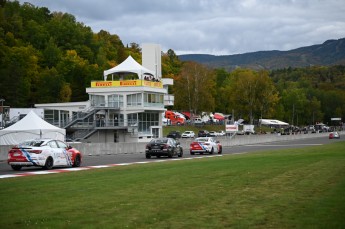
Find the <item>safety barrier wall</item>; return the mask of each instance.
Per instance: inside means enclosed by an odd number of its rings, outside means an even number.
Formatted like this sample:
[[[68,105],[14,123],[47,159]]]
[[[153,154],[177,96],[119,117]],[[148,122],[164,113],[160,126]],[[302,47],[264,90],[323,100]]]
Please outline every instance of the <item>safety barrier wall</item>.
[[[121,154],[127,154],[144,153],[146,143],[79,143],[77,144],[70,144],[79,150],[86,156],[112,155]],[[322,137],[327,137],[329,133],[316,133],[312,134],[307,134],[285,135],[272,134],[256,135],[242,135],[244,136],[237,135],[232,138],[228,136],[222,137],[217,138],[221,143],[224,147],[229,147],[239,145],[243,145],[263,143],[273,142],[280,141],[286,141],[298,139],[302,139]],[[7,153],[11,146],[0,146],[0,161],[7,160]],[[179,139],[185,153],[189,151],[189,145],[194,139]]]

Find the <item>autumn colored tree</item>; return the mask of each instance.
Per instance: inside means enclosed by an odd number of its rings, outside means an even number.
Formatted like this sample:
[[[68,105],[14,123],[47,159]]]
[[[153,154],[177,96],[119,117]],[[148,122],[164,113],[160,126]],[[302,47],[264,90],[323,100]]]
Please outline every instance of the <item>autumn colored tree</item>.
[[[288,122],[292,125],[298,125],[305,122],[303,113],[304,114],[306,111],[306,106],[307,106],[309,102],[303,90],[295,87],[291,85],[289,88],[284,90],[282,94],[282,102],[285,109],[285,115],[284,120],[288,120]]]
[[[89,87],[92,80],[102,80],[103,71],[119,64],[130,55],[141,64],[141,49],[139,45],[133,42],[124,46],[118,35],[102,30],[97,33],[93,33],[91,28],[76,20],[73,15],[60,12],[50,12],[48,8],[35,6],[29,3],[21,4],[17,1],[0,1],[0,98],[6,99],[6,105],[13,107],[29,107],[36,103],[80,101],[87,100],[88,96],[85,91],[85,87]],[[242,117],[253,122],[253,119],[266,118],[275,118],[295,124],[304,125],[319,122],[329,123],[332,117],[339,117],[345,120],[345,65],[327,66],[314,66],[302,68],[294,68],[278,69],[270,72],[262,71],[257,72],[247,69],[239,69],[229,72],[223,69],[216,69],[212,70],[200,64],[180,61],[178,56],[170,48],[166,53],[162,53],[162,69],[163,77],[176,79],[174,85],[169,87],[169,93],[175,93],[175,104],[174,109],[199,111],[215,111],[230,114],[234,109],[236,117]]]
[[[133,42],[129,44],[131,45],[129,46],[127,46],[126,53],[126,59],[129,55],[131,56],[139,63],[141,63],[141,49],[139,44]]]
[[[100,67],[107,69],[115,66],[123,61],[128,57],[127,53],[125,53],[125,49],[120,39],[117,35],[113,35],[106,31],[102,30],[95,34],[94,37],[95,43],[94,47],[96,48],[95,52],[97,53],[96,55],[96,59],[95,63]]]
[[[269,74],[275,83],[282,96],[282,100],[285,114],[289,113],[290,118],[293,112],[292,109],[291,102],[287,103],[292,98],[284,98],[287,96],[289,97],[292,92],[287,92],[290,88],[297,89],[300,95],[300,98],[305,98],[306,102],[305,107],[296,111],[303,110],[303,112],[298,114],[298,122],[300,125],[315,124],[315,122],[320,122],[329,123],[332,117],[342,117],[343,121],[345,117],[345,66],[340,65],[338,66],[332,66],[328,67],[322,66],[316,66],[304,68],[297,68],[295,69],[291,68],[275,70]],[[294,118],[294,123],[296,123],[297,116],[293,114]]]
[[[257,117],[264,118],[273,118],[276,112],[275,113],[276,106],[280,100],[279,93],[276,88],[267,71],[261,71],[257,72],[257,89],[256,93],[257,99],[257,104],[256,111],[258,111],[261,113],[256,113]]]
[[[66,56],[62,58],[62,59],[57,66],[57,70],[64,78],[67,83],[69,83],[72,91],[71,101],[82,101],[87,100],[87,96],[85,92],[85,88],[90,85],[91,80],[92,76],[88,75],[87,69],[89,65],[88,61],[85,60],[77,55],[77,52],[74,50],[70,50],[66,52]]]
[[[186,62],[182,67],[181,72],[175,79],[174,86],[175,104],[174,108],[181,110],[186,110],[191,111],[196,114],[198,114],[203,111],[213,112],[215,107],[215,74],[213,70],[211,70],[204,66],[193,62]]]
[[[264,71],[256,72],[252,70],[244,69],[238,69],[233,72],[230,75],[224,82],[224,86],[222,88],[223,97],[221,98],[225,101],[229,101],[225,104],[228,106],[227,112],[230,112],[230,108],[234,110],[238,117],[247,119],[252,124],[255,118],[268,118],[273,116],[275,111],[274,109],[279,100],[279,95],[272,81],[269,77],[268,72]]]
[[[224,88],[223,88],[225,80],[229,77],[229,72],[228,72],[224,69],[217,69],[215,70],[216,78],[216,97],[215,95],[216,100],[215,101],[216,105],[215,110],[219,112],[225,113],[227,114],[231,112],[228,108],[229,108],[228,103],[226,96],[224,96]]]
[[[180,73],[182,64],[178,57],[173,50],[169,49],[167,52],[162,54],[162,75],[167,78],[173,78],[173,76],[177,75]]]
[[[44,67],[48,67],[50,68],[55,66],[58,64],[62,57],[63,52],[62,52],[56,44],[53,38],[50,38],[48,42],[42,52],[43,56],[42,66]]]
[[[0,89],[2,98],[5,98],[7,103],[13,106],[22,107],[29,107],[34,103],[36,99],[35,92],[37,89],[36,83],[37,83],[38,72],[39,68],[38,63],[38,54],[32,46],[26,47],[14,47],[6,49],[6,55],[3,55],[0,64],[0,70],[1,80]]]
[[[67,102],[71,101],[72,91],[69,83],[65,82],[65,80],[63,76],[59,74],[57,70],[56,70],[54,66],[53,68],[46,68],[40,72],[38,83],[38,87],[37,94],[38,99],[37,103],[48,103],[63,102]]]

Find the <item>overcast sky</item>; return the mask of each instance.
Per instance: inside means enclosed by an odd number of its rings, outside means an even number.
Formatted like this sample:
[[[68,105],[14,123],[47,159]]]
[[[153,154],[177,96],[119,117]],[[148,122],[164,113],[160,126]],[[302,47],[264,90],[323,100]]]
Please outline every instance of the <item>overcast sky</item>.
[[[320,44],[329,39],[345,38],[345,0],[20,0],[19,2],[29,2],[36,6],[43,6],[48,8],[51,12],[56,11],[66,12],[75,16],[78,22],[82,22],[96,33],[102,29],[119,36],[124,45],[134,42],[140,45],[144,43],[159,43],[165,53],[169,49],[174,50],[176,54],[193,54],[198,53],[220,55],[226,55],[268,50],[287,50],[315,44]]]

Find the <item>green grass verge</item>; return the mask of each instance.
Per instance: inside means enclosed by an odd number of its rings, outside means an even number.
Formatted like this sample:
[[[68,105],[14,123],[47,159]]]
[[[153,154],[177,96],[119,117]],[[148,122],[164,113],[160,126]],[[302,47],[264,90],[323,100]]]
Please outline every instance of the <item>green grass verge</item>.
[[[236,155],[225,155],[221,157],[124,166],[60,174],[13,178],[0,180],[0,195],[1,201],[0,222],[1,228],[345,228],[345,142],[338,142],[333,144],[308,148],[284,150]]]

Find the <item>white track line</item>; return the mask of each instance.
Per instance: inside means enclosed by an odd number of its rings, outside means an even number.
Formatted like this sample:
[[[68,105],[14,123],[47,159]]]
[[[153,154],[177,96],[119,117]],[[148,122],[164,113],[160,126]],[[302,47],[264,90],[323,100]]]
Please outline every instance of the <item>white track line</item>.
[[[118,166],[124,166],[138,164],[145,164],[159,162],[179,161],[184,160],[199,159],[206,158],[219,157],[224,155],[210,155],[208,156],[202,156],[190,158],[180,158],[164,160],[159,160],[143,161],[128,163],[124,163],[114,164],[104,165],[90,166],[74,168],[63,168],[52,170],[28,172],[26,172],[15,174],[0,175],[0,179],[10,178],[21,177],[37,175],[44,175],[61,173],[70,172],[80,171],[92,169],[102,168],[106,168]]]

